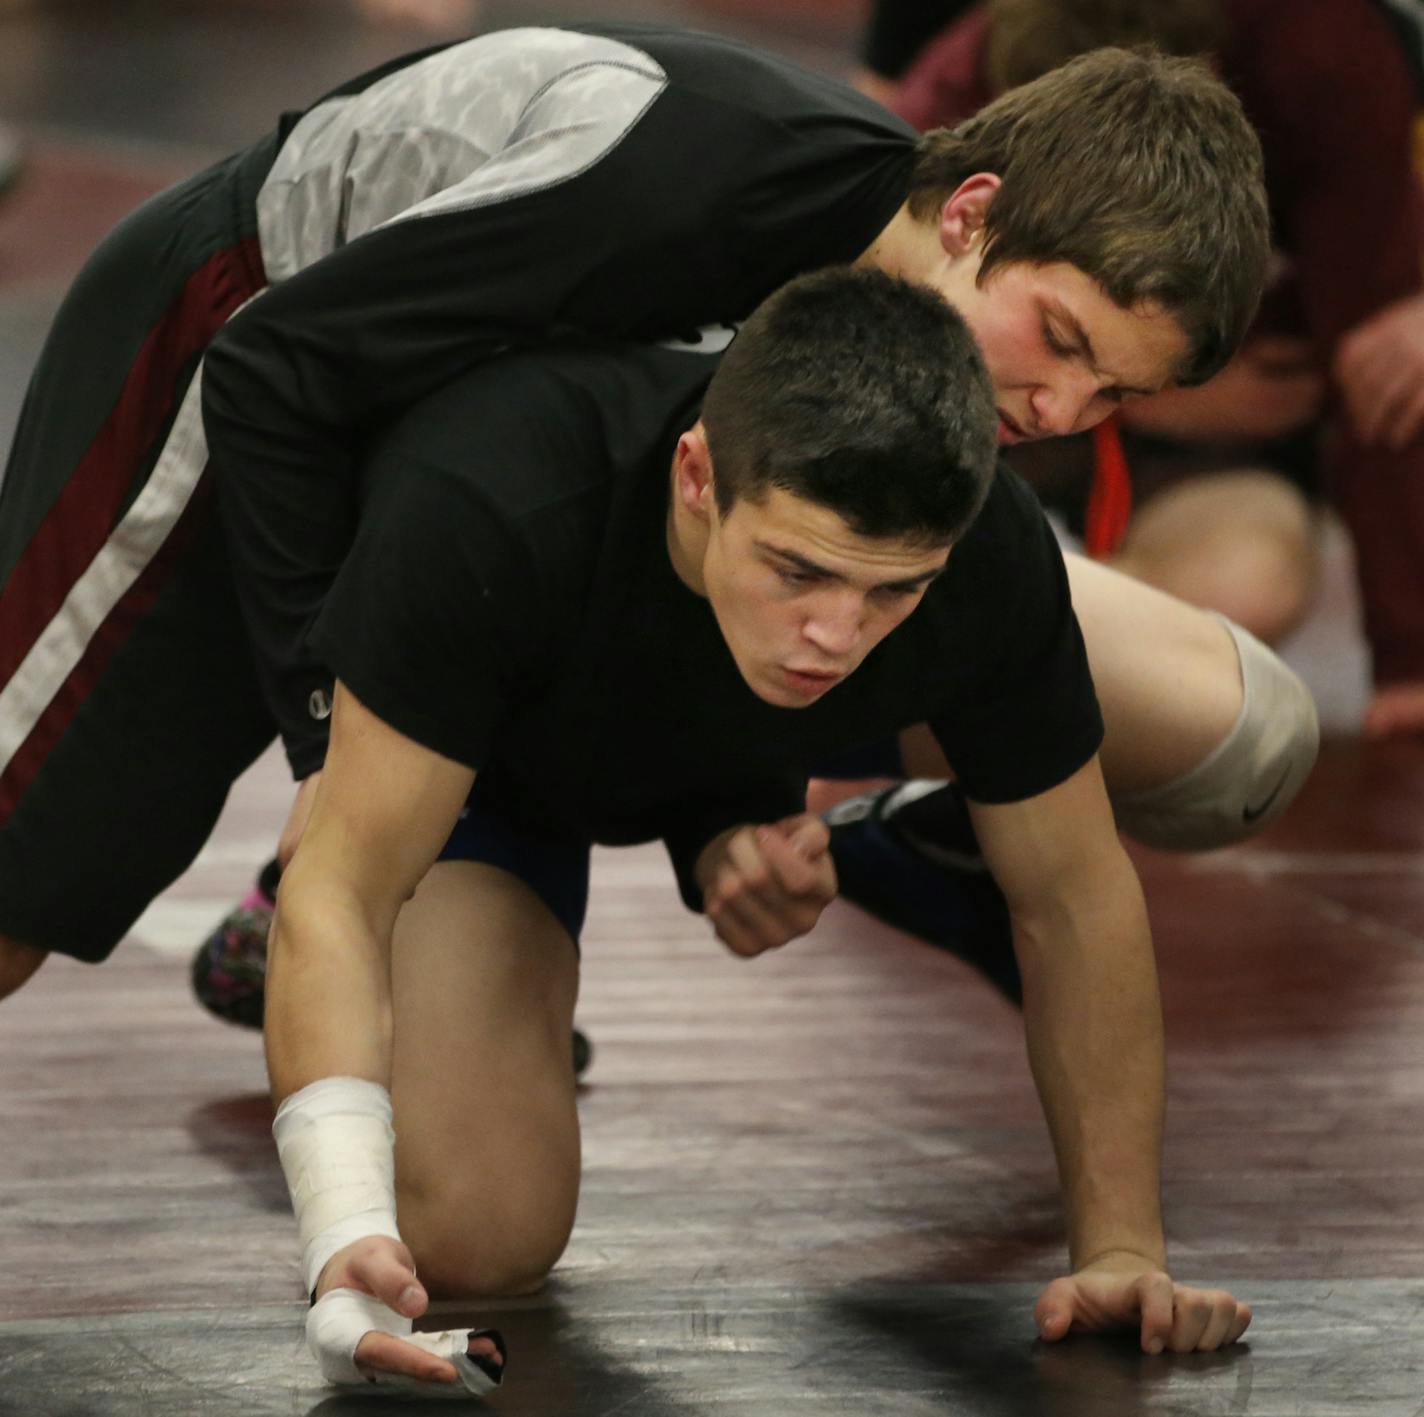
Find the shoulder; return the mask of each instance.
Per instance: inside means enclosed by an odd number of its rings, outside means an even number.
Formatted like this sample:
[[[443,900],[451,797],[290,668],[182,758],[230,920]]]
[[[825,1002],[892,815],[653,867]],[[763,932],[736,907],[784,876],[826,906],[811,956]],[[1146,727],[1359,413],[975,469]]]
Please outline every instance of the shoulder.
[[[980,515],[951,551],[946,572],[932,585],[927,599],[936,607],[932,614],[945,616],[958,633],[993,638],[1009,629],[1057,619],[1070,601],[1061,549],[1035,494],[1022,478],[1001,464]]]
[[[510,352],[468,370],[406,411],[378,440],[367,461],[367,485],[400,480],[410,468],[440,479],[467,498],[491,505],[505,518],[519,523],[552,503],[597,493],[620,473],[635,470],[658,452],[681,410],[695,411],[716,364],[715,356],[684,353],[652,346],[611,346]]]
[[[1001,463],[995,475],[983,508],[951,554],[950,565],[953,569],[957,560],[982,570],[1007,562],[1021,566],[1027,553],[1032,553],[1033,559],[1062,560],[1038,498],[1023,478]]]

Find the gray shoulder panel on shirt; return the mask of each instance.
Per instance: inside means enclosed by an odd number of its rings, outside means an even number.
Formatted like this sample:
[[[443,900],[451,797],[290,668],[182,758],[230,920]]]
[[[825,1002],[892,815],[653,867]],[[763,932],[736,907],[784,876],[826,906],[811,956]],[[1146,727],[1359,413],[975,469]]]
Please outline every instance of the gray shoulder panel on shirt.
[[[400,220],[470,209],[551,187],[586,171],[617,145],[667,85],[665,71],[647,53],[612,39],[555,29],[521,28],[489,34],[449,47],[392,73],[360,93],[332,98],[306,113],[287,138],[257,198],[259,232],[268,278],[275,283],[370,230]]]

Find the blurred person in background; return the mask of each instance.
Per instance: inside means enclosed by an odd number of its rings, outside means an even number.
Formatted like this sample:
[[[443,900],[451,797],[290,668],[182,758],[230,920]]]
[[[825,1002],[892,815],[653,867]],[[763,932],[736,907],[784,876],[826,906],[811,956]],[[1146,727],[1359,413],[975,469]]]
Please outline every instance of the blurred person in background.
[[[1277,253],[1275,278],[1252,335],[1226,370],[1202,389],[1176,390],[1123,411],[1120,445],[1109,435],[1054,444],[1021,455],[1023,469],[1051,502],[1067,496],[1071,522],[1123,569],[1190,601],[1220,610],[1273,642],[1297,625],[1308,606],[1317,555],[1312,505],[1324,493],[1335,500],[1354,539],[1376,688],[1363,726],[1371,737],[1424,731],[1424,296],[1420,290],[1424,229],[1414,154],[1420,39],[1399,11],[1372,0],[998,0],[973,6],[881,0],[868,31],[863,84],[919,129],[957,124],[1003,91],[1102,44],[1148,42],[1172,53],[1206,53],[1236,92],[1262,136]],[[950,22],[912,59],[928,30]],[[1122,450],[1135,488],[1123,488]]]

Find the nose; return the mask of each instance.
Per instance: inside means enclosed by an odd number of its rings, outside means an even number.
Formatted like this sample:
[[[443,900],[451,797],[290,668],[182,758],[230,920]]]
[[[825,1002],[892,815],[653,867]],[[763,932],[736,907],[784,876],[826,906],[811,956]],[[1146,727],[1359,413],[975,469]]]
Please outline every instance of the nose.
[[[821,653],[834,660],[844,660],[853,651],[861,631],[864,615],[863,597],[855,590],[828,596],[818,601],[804,625],[804,637]]]
[[[1040,385],[1031,396],[1030,402],[1035,416],[1036,430],[1041,436],[1061,436],[1081,430],[1097,420],[1091,415],[1091,408],[1099,393],[1097,381],[1087,370],[1066,372],[1051,384]]]

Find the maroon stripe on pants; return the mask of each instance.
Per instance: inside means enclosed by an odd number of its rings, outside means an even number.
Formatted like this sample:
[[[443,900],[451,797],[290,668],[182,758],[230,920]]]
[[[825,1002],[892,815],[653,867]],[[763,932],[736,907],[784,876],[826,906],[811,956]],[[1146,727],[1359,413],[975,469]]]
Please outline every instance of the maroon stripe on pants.
[[[103,671],[175,575],[211,507],[211,482],[204,474],[162,546],[94,632],[81,658],[41,715],[0,776],[0,827],[8,820],[39,771],[99,681]]]
[[[202,353],[232,313],[261,287],[262,258],[256,237],[246,239],[215,254],[189,277],[174,303],[147,335],[111,413],[22,554],[0,598],[0,684],[9,679],[62,606],[67,595],[108,539],[137,472],[172,412],[182,371]]]

